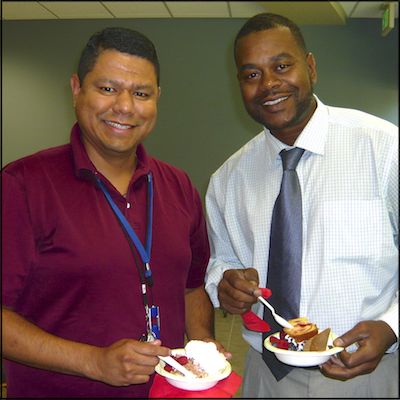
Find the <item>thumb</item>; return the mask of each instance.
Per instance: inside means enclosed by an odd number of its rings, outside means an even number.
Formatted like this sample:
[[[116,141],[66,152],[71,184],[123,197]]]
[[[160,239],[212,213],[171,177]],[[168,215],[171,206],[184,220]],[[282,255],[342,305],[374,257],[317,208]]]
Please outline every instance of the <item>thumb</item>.
[[[350,330],[334,340],[333,343],[334,346],[343,347],[345,348],[353,344],[358,342],[359,340],[363,338],[363,335],[358,334],[356,330],[352,329]]]
[[[337,347],[346,347],[345,343],[341,337],[336,338],[333,342],[333,345]]]
[[[255,287],[258,287],[259,283],[259,278],[258,273],[256,269],[251,267],[252,268],[246,268],[244,271],[244,278],[248,281],[254,284]]]

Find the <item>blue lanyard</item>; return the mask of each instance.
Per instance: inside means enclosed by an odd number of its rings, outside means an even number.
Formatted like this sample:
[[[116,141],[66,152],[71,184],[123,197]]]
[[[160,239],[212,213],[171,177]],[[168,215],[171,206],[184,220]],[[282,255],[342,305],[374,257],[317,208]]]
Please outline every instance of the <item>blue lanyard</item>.
[[[153,190],[152,177],[151,173],[147,173],[148,183],[148,214],[147,219],[146,242],[146,248],[144,248],[140,240],[127,220],[113,200],[100,178],[96,177],[98,185],[103,192],[108,202],[134,244],[139,253],[142,260],[145,266],[145,278],[152,282],[152,274],[149,263],[150,263],[152,239],[153,204]]]

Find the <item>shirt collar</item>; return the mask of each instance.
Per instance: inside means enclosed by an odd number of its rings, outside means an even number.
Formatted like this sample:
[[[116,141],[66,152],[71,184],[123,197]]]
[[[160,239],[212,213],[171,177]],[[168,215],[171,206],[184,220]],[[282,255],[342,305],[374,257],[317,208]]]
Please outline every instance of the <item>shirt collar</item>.
[[[297,139],[292,147],[297,147],[304,149],[307,151],[320,155],[324,155],[326,141],[328,129],[328,109],[318,98],[314,93],[314,97],[317,102],[317,108],[309,121]],[[279,159],[279,154],[283,149],[291,147],[282,142],[274,136],[271,133],[265,126],[264,131],[267,144],[267,160],[272,163]]]
[[[324,155],[325,149],[325,145],[327,137],[328,129],[328,108],[320,101],[316,95],[314,95],[317,102],[317,107],[314,113],[309,121],[297,139],[294,145],[295,147],[299,147],[319,155]]]
[[[71,144],[74,162],[74,168],[76,176],[83,179],[94,181],[95,174],[99,174],[89,157],[83,144],[81,137],[81,131],[78,123],[76,122],[71,130],[70,142]],[[132,178],[132,182],[140,178],[140,177],[149,173],[150,169],[150,160],[143,145],[139,144],[136,151],[137,161],[136,169]]]

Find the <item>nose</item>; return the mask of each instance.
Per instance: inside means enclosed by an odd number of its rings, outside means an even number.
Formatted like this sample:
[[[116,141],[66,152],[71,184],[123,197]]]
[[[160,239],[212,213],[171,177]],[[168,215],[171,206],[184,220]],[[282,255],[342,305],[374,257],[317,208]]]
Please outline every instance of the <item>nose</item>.
[[[128,114],[133,112],[134,108],[134,104],[135,104],[133,95],[128,91],[127,90],[123,90],[116,96],[115,101],[113,108],[114,112],[121,114]]]
[[[269,73],[265,73],[263,79],[262,83],[264,88],[270,90],[281,85],[281,81],[277,75],[275,73],[271,72]]]

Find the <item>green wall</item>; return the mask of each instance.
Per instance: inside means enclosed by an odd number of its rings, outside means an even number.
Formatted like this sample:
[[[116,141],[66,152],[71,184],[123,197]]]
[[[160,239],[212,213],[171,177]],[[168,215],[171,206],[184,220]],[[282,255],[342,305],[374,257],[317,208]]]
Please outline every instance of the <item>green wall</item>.
[[[141,31],[153,40],[158,50],[161,66],[161,81],[162,93],[159,106],[159,119],[155,130],[145,142],[150,153],[187,171],[203,197],[210,175],[226,158],[262,129],[250,119],[243,107],[236,78],[232,54],[232,41],[245,19],[120,19],[113,20],[2,21],[3,62],[2,99],[2,164],[6,163],[38,150],[68,142],[70,128],[74,121],[69,83],[70,74],[75,71],[80,51],[92,33],[107,26],[126,26]],[[358,19],[352,20],[345,26],[304,26],[303,31],[309,48],[316,56],[319,76],[315,91],[322,101],[332,105],[362,109],[398,124],[398,26],[384,38],[380,36],[380,19]]]

